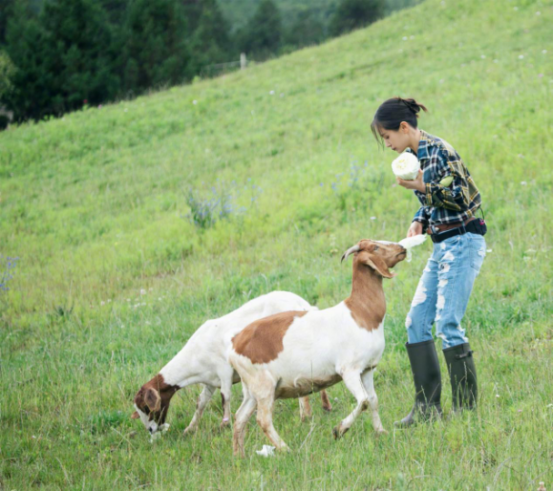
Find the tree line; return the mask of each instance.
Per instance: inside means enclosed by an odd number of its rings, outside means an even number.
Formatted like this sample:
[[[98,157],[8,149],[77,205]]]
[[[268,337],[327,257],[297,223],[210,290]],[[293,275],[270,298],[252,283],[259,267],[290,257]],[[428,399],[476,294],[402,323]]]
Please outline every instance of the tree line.
[[[369,24],[383,16],[385,9],[384,0],[340,0],[326,26],[311,10],[305,9],[290,26],[283,26],[281,13],[273,0],[260,0],[254,13],[241,28],[233,32],[216,0],[0,0],[0,104],[13,112],[16,121],[39,120],[49,116],[58,116],[86,105],[95,105],[114,100],[134,97],[149,90],[185,83],[202,74],[207,66],[239,59],[240,53],[247,53],[248,58],[260,61],[302,47],[322,42],[326,39]]]

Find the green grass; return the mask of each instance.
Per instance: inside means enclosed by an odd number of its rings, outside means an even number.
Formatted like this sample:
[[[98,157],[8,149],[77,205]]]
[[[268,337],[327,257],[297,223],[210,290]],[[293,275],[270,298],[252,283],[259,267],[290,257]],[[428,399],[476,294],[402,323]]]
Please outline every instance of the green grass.
[[[46,488],[329,489],[537,489],[539,480],[553,487],[553,403],[551,253],[553,47],[550,32],[553,10],[550,2],[428,1],[355,33],[225,77],[77,113],[36,125],[24,125],[0,134],[0,254],[20,258],[5,292],[0,290],[0,489]],[[389,165],[395,154],[379,150],[369,131],[370,120],[380,102],[393,95],[414,96],[432,110],[421,118],[421,127],[448,140],[460,152],[481,190],[489,227],[487,256],[464,321],[476,356],[481,398],[477,412],[407,431],[393,431],[393,421],[407,412],[413,397],[405,343],[404,318],[431,245],[415,250],[413,263],[397,266],[398,277],[384,284],[388,301],[387,348],[375,379],[383,423],[391,434],[376,441],[368,417],[361,417],[342,441],[333,442],[330,429],[353,408],[354,401],[341,384],[329,390],[336,410],[324,415],[315,399],[312,424],[300,424],[296,401],[280,401],[276,407],[276,427],[295,452],[266,460],[253,453],[268,441],[253,421],[248,432],[246,461],[232,459],[231,434],[217,429],[222,411],[217,397],[209,407],[198,435],[186,440],[180,436],[193,411],[198,388],[182,390],[170,412],[171,432],[152,446],[140,424],[131,418],[133,393],[171,358],[204,320],[227,313],[248,299],[276,288],[293,291],[324,308],[344,299],[349,293],[352,265],[338,262],[343,251],[361,238],[401,240],[418,205],[412,194],[396,185]],[[233,190],[236,206],[247,209],[204,230],[190,223],[187,197],[190,188],[207,197],[212,186]],[[450,413],[451,399],[447,382],[443,406]],[[233,412],[239,406],[240,388],[234,387]],[[359,178],[350,189],[352,171]]]

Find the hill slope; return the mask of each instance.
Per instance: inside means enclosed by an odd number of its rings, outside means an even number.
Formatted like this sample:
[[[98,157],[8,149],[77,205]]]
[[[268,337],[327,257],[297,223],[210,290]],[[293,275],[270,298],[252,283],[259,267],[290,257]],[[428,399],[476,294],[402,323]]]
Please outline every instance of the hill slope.
[[[0,300],[2,383],[2,486],[14,488],[34,484],[76,487],[94,481],[97,487],[148,485],[254,487],[272,481],[277,488],[355,486],[397,488],[422,474],[430,488],[535,488],[537,478],[550,476],[551,434],[551,366],[550,217],[553,151],[551,145],[553,71],[551,37],[552,6],[543,2],[443,2],[430,0],[413,9],[399,12],[367,29],[219,79],[176,88],[131,101],[90,109],[37,125],[29,124],[0,134],[0,254],[19,258]],[[432,111],[421,118],[421,127],[450,141],[462,155],[481,190],[491,233],[487,236],[489,252],[465,321],[482,364],[482,410],[476,415],[376,442],[361,421],[337,447],[328,437],[332,423],[317,412],[313,434],[297,425],[294,401],[280,404],[279,429],[294,448],[301,448],[303,472],[291,456],[270,463],[254,460],[248,469],[231,461],[229,434],[212,434],[218,416],[215,404],[202,426],[207,431],[189,442],[180,442],[177,430],[153,450],[142,438],[129,439],[134,424],[126,418],[133,392],[169,359],[203,320],[228,312],[253,296],[274,289],[290,289],[324,308],[344,298],[349,292],[349,266],[338,266],[341,252],[361,238],[402,239],[418,204],[412,194],[395,186],[389,165],[395,154],[378,150],[368,126],[379,103],[392,95],[414,96]],[[402,322],[429,249],[429,244],[386,285],[388,300],[388,349],[377,382],[384,424],[388,427],[412,401]],[[218,196],[232,196],[233,206],[216,226],[200,230],[188,219],[190,192],[204,203],[213,198],[212,186]],[[176,427],[183,429],[195,391],[188,391],[173,415]],[[350,399],[341,386],[332,390],[337,400],[333,422],[349,412]],[[260,448],[264,435],[252,430],[248,448]]]

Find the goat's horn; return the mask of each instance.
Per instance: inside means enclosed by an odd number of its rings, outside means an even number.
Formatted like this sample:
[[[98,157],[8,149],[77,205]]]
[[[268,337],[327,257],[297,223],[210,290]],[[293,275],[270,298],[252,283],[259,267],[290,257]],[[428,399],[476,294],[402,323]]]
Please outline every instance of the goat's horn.
[[[359,251],[360,249],[359,245],[357,244],[348,249],[343,255],[341,259],[341,263],[342,262],[351,254]]]

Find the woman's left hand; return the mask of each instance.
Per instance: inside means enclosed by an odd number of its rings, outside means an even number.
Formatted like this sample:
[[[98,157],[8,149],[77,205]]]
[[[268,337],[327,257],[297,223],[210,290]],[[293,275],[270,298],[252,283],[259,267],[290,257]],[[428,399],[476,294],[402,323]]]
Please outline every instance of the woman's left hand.
[[[427,192],[425,184],[423,180],[423,171],[419,170],[418,174],[416,179],[412,180],[404,180],[396,176],[397,183],[401,186],[405,188],[419,191],[423,193]]]

